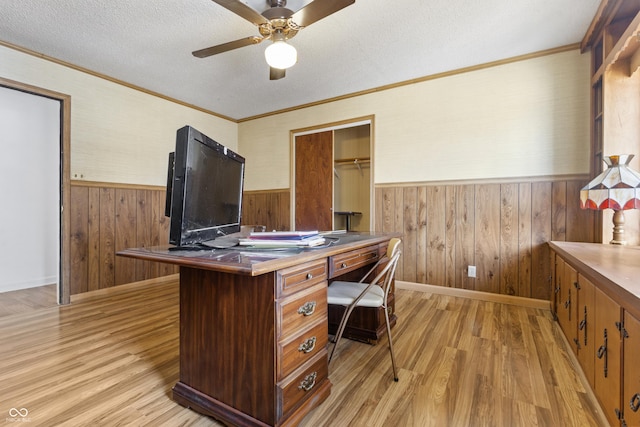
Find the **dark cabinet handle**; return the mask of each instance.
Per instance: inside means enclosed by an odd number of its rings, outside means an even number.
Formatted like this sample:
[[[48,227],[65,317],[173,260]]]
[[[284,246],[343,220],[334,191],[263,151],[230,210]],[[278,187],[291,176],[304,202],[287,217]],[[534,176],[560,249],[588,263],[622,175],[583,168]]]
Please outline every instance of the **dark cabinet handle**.
[[[631,399],[629,403],[630,404],[630,408],[633,412],[637,412],[640,407],[640,393],[635,393]]]
[[[623,427],[627,427],[626,421],[624,420],[622,411],[620,409],[616,408],[614,411],[618,420],[620,420],[620,426]]]
[[[584,343],[585,347],[587,344],[587,308],[585,305],[584,310],[584,316],[582,321],[580,321],[579,326],[579,330],[585,331],[583,332],[584,338]]]
[[[608,367],[607,346],[607,330],[605,327],[604,332],[604,344],[600,346],[597,352],[596,356],[597,354],[598,359],[602,359],[604,356],[604,364],[603,368],[604,372],[604,377],[606,378],[608,374]]]

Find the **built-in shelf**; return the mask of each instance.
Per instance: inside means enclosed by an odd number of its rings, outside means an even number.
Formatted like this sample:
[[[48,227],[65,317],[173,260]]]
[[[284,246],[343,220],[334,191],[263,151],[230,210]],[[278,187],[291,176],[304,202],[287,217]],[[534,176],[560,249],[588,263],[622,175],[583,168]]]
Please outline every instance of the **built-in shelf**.
[[[602,36],[592,47],[593,61],[593,69],[592,84],[596,82],[602,75],[607,70],[615,64],[621,63],[624,61],[628,62],[629,69],[628,74],[630,76],[640,68],[640,11],[633,15],[613,22],[607,27]]]

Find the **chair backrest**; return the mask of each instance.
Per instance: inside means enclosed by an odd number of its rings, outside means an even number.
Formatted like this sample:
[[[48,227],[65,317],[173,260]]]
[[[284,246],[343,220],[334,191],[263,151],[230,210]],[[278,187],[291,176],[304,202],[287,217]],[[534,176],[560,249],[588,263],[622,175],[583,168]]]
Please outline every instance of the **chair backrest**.
[[[392,259],[394,254],[398,251],[400,246],[401,240],[397,238],[393,238],[389,241],[387,249],[386,255],[378,260],[370,269],[358,282],[377,283],[382,278],[381,274],[377,274],[375,279],[371,282],[368,282],[366,279],[377,273],[380,267],[384,263],[388,263]]]
[[[396,250],[398,250],[401,242],[402,241],[398,238],[392,238],[389,242],[387,249],[386,256],[390,259],[392,258]]]
[[[384,277],[383,282],[381,286],[384,292],[384,300],[385,306],[387,303],[387,297],[389,292],[395,275],[395,271],[401,254],[401,250],[397,247],[393,252],[392,256],[383,270],[384,273],[386,269],[386,273]]]
[[[375,284],[381,287],[384,293],[384,304],[387,305],[387,297],[393,281],[398,261],[402,251],[399,248],[399,238],[398,242],[394,242],[394,246],[391,251],[392,255],[388,260],[381,271],[377,274],[373,280],[368,283]]]

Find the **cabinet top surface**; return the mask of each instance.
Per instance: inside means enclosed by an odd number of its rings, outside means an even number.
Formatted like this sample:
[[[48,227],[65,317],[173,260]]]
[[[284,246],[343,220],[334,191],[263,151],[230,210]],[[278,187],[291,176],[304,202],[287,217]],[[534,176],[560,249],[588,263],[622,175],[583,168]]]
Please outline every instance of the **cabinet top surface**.
[[[622,296],[635,296],[636,301],[626,301],[637,306],[640,299],[640,246],[627,246],[593,243],[563,242],[550,242],[550,247],[576,266],[580,272],[588,276],[589,280],[595,280],[601,283],[607,283],[615,293],[617,286],[622,292]]]
[[[326,241],[332,243],[321,247],[300,249],[296,248],[260,250],[249,249],[238,246],[228,249],[210,249],[193,251],[185,250],[170,250],[171,246],[160,246],[145,248],[134,248],[118,251],[116,255],[140,259],[168,263],[182,266],[240,274],[246,274],[254,276],[275,271],[280,269],[358,249],[368,246],[386,242],[393,237],[399,237],[399,233],[351,232],[328,237]]]

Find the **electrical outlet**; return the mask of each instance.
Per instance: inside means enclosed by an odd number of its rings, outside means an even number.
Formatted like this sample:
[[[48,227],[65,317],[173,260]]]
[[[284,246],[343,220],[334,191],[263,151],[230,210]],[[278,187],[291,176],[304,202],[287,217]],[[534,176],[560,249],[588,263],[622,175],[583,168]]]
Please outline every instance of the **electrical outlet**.
[[[472,265],[468,266],[468,277],[473,278],[477,277],[476,276],[476,266],[470,266]]]

